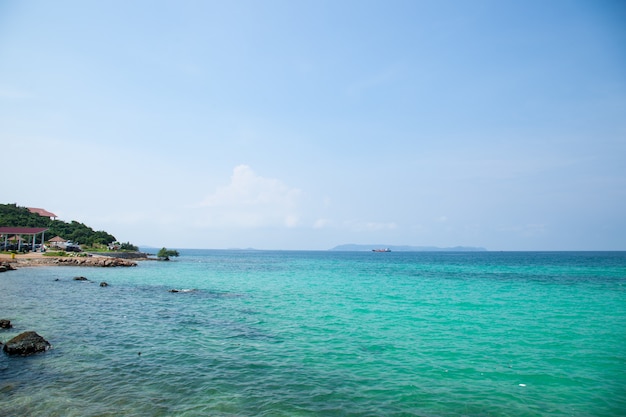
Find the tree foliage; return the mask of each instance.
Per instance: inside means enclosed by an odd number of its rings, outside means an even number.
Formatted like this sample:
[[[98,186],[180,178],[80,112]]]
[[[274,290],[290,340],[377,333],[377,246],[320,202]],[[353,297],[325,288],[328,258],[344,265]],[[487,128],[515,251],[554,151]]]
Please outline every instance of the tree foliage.
[[[170,257],[178,257],[180,253],[176,250],[169,250],[164,247],[157,252],[157,257],[164,260],[169,260]]]
[[[129,242],[125,242],[127,243],[121,243],[120,248],[122,250],[135,251],[139,251],[139,248]]]
[[[59,220],[55,220],[32,213],[25,207],[20,207],[15,204],[0,204],[0,226],[17,227],[44,227],[49,229],[46,233],[46,238],[51,238],[57,235],[67,240],[70,240],[78,244],[87,245],[101,244],[107,245],[117,240],[114,236],[104,231],[96,231],[82,223],[75,221],[69,223]]]

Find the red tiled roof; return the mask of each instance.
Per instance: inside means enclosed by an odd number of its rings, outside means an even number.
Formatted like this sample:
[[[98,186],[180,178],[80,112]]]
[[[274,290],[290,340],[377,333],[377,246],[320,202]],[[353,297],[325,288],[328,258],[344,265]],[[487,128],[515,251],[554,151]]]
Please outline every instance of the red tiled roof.
[[[41,208],[33,208],[29,207],[28,210],[32,213],[37,214],[44,217],[58,217],[57,215],[46,210]]]
[[[0,234],[14,234],[18,235],[23,234],[29,235],[38,234],[44,232],[48,230],[48,228],[28,227],[0,227]]]

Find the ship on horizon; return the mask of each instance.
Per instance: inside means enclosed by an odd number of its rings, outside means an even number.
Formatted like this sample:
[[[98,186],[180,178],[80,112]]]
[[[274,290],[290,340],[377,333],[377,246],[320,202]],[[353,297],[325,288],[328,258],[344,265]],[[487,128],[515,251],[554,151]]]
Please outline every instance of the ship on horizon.
[[[391,252],[391,249],[389,248],[380,248],[376,249],[372,249],[372,252]]]

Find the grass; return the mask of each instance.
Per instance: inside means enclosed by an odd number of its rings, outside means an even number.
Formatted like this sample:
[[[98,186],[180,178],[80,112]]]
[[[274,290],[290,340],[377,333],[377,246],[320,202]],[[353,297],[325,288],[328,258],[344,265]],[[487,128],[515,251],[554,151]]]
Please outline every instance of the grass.
[[[43,254],[43,256],[58,257],[85,257],[89,256],[89,254],[85,252],[77,252],[55,251],[48,251]]]
[[[64,251],[49,251],[44,253],[43,252],[43,256],[60,257],[68,256],[68,253]]]

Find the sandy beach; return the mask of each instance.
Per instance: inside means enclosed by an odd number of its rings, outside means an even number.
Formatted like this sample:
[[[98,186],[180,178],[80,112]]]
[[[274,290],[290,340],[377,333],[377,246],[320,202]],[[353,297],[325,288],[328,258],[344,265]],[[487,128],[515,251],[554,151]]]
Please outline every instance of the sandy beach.
[[[52,261],[57,259],[57,257],[47,256],[44,257],[44,254],[39,252],[31,252],[33,253],[18,254],[14,254],[0,253],[0,262],[8,262],[14,266],[22,265],[23,266],[31,264],[40,264],[44,262]]]

